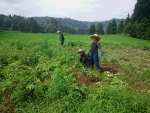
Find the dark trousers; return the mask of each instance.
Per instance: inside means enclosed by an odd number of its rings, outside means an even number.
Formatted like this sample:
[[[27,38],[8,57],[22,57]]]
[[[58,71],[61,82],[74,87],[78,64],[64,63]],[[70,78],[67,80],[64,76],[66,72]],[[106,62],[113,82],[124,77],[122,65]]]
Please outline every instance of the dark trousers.
[[[95,64],[98,70],[100,70],[100,66],[98,57],[98,53],[91,53],[91,64],[94,65]]]
[[[87,59],[83,65],[85,66],[83,67],[87,67],[91,65],[91,60],[89,58],[88,61]],[[78,60],[82,63],[81,59]]]
[[[62,46],[64,44],[64,40],[61,40],[60,43]]]
[[[85,67],[87,67],[91,65],[91,61],[89,60],[87,60],[84,64]]]

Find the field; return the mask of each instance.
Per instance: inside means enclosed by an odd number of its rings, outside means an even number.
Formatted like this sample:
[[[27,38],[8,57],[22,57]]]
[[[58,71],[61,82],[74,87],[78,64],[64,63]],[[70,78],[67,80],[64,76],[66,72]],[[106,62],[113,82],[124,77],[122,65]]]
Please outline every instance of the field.
[[[65,38],[64,46],[60,46],[59,41],[59,36],[56,34],[37,34],[14,32],[1,32],[0,35],[0,112],[3,113],[150,113],[150,41],[141,40],[122,35],[101,35],[101,45],[105,55],[105,59],[99,58],[102,71],[100,74],[95,67],[93,71],[89,68],[85,68],[78,62],[79,56],[77,52],[79,48],[82,48],[88,52],[90,45],[92,41],[88,35],[78,35],[64,34]]]

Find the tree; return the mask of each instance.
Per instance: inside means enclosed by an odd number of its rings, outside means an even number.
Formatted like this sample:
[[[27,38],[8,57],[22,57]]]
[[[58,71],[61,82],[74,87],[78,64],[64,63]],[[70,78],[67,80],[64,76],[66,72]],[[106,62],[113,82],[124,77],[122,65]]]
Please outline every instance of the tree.
[[[3,27],[4,20],[3,15],[0,15],[0,29],[4,28]]]
[[[21,20],[18,24],[19,31],[24,32],[29,32],[28,26],[29,28],[28,23],[26,20]]]
[[[131,17],[130,19],[129,13],[127,18],[125,24],[124,32],[131,35],[133,37],[143,39],[150,39],[149,36],[150,38],[150,32],[149,34],[150,30],[150,0],[137,0],[137,2],[135,6],[134,12]]]
[[[107,27],[106,30],[106,34],[111,34],[111,27],[112,23],[110,22]]]
[[[149,38],[149,33],[147,32],[150,32],[150,20],[146,18],[143,18],[140,23],[138,23],[136,27],[137,27],[136,31],[137,29],[137,33],[135,34],[137,34],[137,38],[144,39],[149,39],[150,37]]]
[[[129,14],[128,14],[126,19],[125,24],[126,26],[129,22],[130,24],[131,19]]]
[[[62,23],[59,22],[57,25],[57,29],[61,31],[63,30],[63,26]]]
[[[111,34],[116,34],[117,30],[116,20],[114,19],[113,18],[111,25],[110,35]]]
[[[97,33],[100,34],[104,34],[104,31],[102,23],[99,23],[97,26]]]
[[[18,24],[22,19],[23,21],[23,17],[14,15],[12,21],[12,26],[11,26],[13,31],[18,31],[19,30],[18,25]]]
[[[56,27],[58,23],[58,21],[57,20],[52,18],[51,20],[51,24],[55,25]]]
[[[121,20],[118,26],[117,34],[118,33],[123,33],[124,25],[124,24],[123,20]]]
[[[49,24],[50,23],[47,19],[47,24]]]
[[[136,33],[137,30],[135,29],[137,28],[136,25],[137,24],[128,23],[124,28],[124,33],[127,34],[128,34],[132,37],[136,37],[137,36]]]
[[[39,31],[39,26],[37,22],[32,18],[30,18],[30,29],[32,33],[38,33]]]
[[[150,29],[149,27],[142,37],[142,39],[149,40],[150,40]]]
[[[7,28],[11,28],[11,26],[12,22],[10,18],[6,17],[4,19],[4,27]]]
[[[17,17],[13,17],[12,22],[12,26],[11,26],[13,31],[18,31],[19,30],[17,25],[19,20],[18,21]]]
[[[69,27],[66,25],[63,26],[63,31],[67,33],[69,33]]]
[[[96,30],[95,26],[96,25],[92,24],[89,31],[91,35],[94,34],[95,34]]]
[[[143,18],[144,17],[148,19],[150,19],[150,0],[137,0],[137,2],[135,6],[134,13],[132,15],[132,21],[135,22],[140,23],[140,22]]]
[[[78,30],[78,34],[85,34],[85,29],[81,27],[79,27]],[[94,34],[94,33],[93,32],[93,34]]]

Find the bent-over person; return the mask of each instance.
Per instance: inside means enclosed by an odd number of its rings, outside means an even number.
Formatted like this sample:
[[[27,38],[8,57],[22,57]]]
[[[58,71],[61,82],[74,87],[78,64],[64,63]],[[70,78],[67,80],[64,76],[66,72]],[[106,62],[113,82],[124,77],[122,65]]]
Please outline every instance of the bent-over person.
[[[76,52],[80,54],[80,58],[79,61],[85,66],[83,67],[87,67],[91,65],[91,61],[89,57],[86,55],[84,50],[80,49],[78,50],[80,51]]]
[[[60,44],[63,45],[64,43],[64,36],[62,32],[58,30],[57,33],[58,34],[60,34]]]

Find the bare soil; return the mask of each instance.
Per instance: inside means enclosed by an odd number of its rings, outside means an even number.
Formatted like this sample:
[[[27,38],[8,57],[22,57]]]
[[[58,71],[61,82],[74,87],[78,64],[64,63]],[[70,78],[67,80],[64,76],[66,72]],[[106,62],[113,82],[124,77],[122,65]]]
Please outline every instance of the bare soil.
[[[75,70],[76,76],[77,79],[80,84],[84,84],[88,87],[92,85],[102,85],[102,84],[103,80],[102,82],[99,78],[94,77],[90,77],[87,71],[85,74],[83,74],[79,71],[80,70],[76,68]],[[116,74],[118,71],[115,65],[113,64],[109,64],[103,63],[105,64],[101,64],[101,71],[102,73],[106,71],[108,71],[114,74]],[[104,81],[106,82],[111,82],[109,81]]]
[[[119,65],[118,64],[108,63],[106,62],[108,61],[105,61],[101,62],[101,69],[102,73],[106,71],[108,71],[114,74],[119,78],[126,82],[127,83],[133,88],[140,91],[146,90],[146,91],[150,90],[150,84],[145,82],[141,80],[131,73],[125,70],[121,70]],[[140,49],[124,48],[119,48],[118,51],[121,51],[122,57],[121,61],[122,60],[125,60],[123,61],[128,62],[137,66],[137,70],[140,71],[139,69],[143,67],[148,67],[150,64],[150,50],[145,50],[145,51]],[[80,73],[78,69],[75,70],[77,80],[80,84],[84,84],[88,87],[94,84],[98,84],[102,85],[105,82],[111,82],[109,81],[103,81],[97,78],[92,78],[92,79],[88,76],[88,72],[85,74]],[[124,73],[125,76],[123,77],[121,77],[120,73]],[[111,54],[109,51],[105,53],[106,55]],[[114,51],[117,52],[117,51],[118,50]],[[117,55],[117,54],[118,53],[114,54]]]

